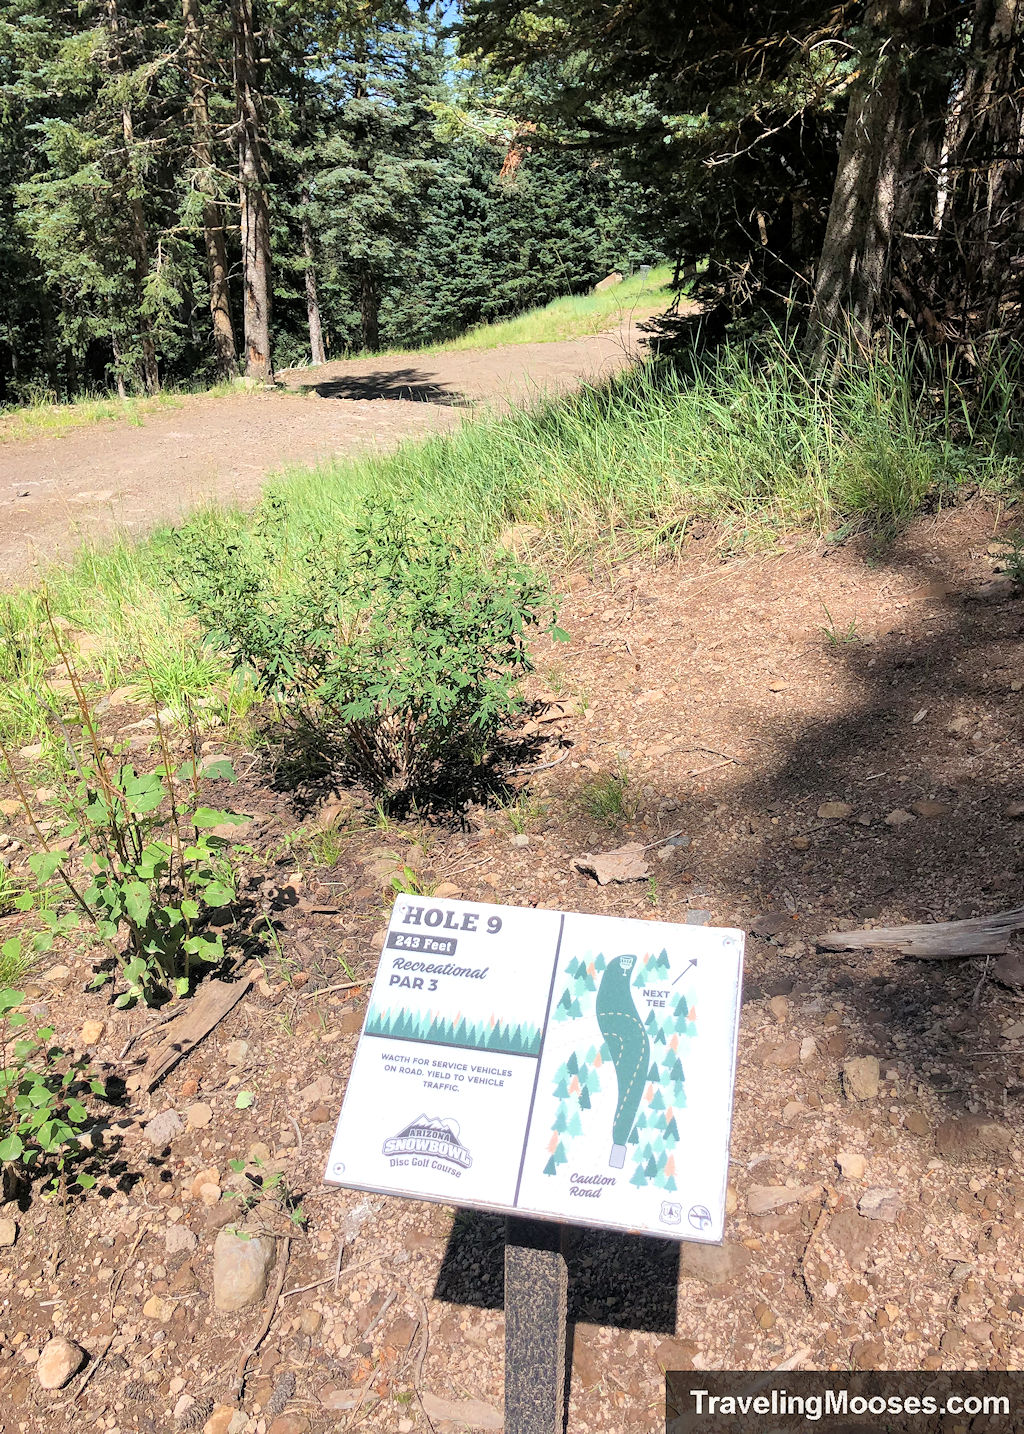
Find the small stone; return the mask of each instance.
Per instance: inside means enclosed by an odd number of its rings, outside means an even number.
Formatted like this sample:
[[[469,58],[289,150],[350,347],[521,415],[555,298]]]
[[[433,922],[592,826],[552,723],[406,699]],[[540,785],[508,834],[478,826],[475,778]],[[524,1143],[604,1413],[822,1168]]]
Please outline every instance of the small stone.
[[[0,1218],[0,1247],[9,1247],[14,1245],[17,1239],[18,1227],[16,1221],[9,1217]]]
[[[309,1336],[313,1336],[320,1330],[323,1320],[322,1312],[315,1309],[305,1309],[300,1317],[299,1323],[301,1332]]]
[[[1024,802],[1020,801],[1015,801],[1007,804],[1004,810],[1003,815],[1007,818],[1014,820],[1019,820],[1024,819]]]
[[[531,840],[529,835],[520,833],[513,836],[512,841],[512,846],[518,848],[525,848],[531,845]]]
[[[182,1253],[191,1253],[197,1248],[198,1238],[193,1231],[186,1226],[179,1224],[169,1225],[165,1232],[165,1252],[170,1256]]]
[[[42,743],[34,743],[22,747],[19,751],[19,756],[24,760],[28,762],[38,761],[42,754]],[[21,805],[19,802],[19,809]]]
[[[150,1144],[159,1149],[166,1147],[174,1137],[181,1133],[184,1128],[182,1121],[175,1110],[171,1109],[161,1112],[144,1125],[143,1136]]]
[[[777,1317],[768,1305],[761,1301],[759,1304],[755,1306],[754,1313],[757,1323],[762,1330],[767,1331],[771,1330],[775,1325],[777,1321]]]
[[[991,1343],[992,1335],[994,1331],[993,1325],[983,1321],[968,1321],[964,1327],[964,1332],[969,1339],[976,1344],[983,1345]]]
[[[810,838],[805,835],[795,835],[790,840],[790,846],[797,851],[805,851],[809,849],[811,844]]]
[[[855,1343],[851,1349],[852,1361],[856,1368],[863,1370],[876,1370],[885,1362],[885,1347],[881,1341],[864,1339]]]
[[[198,1195],[203,1205],[209,1208],[215,1205],[220,1201],[222,1193],[220,1185],[213,1182],[206,1182],[199,1187]]]
[[[936,1129],[935,1142],[938,1153],[952,1160],[969,1160],[990,1159],[1006,1154],[1012,1143],[1012,1133],[1006,1126],[985,1117],[965,1116],[941,1122]]]
[[[228,1228],[223,1228],[215,1240],[213,1278],[215,1307],[222,1311],[236,1311],[261,1300],[265,1294],[270,1270],[276,1254],[275,1240],[262,1236],[246,1238]]]
[[[761,1186],[755,1185],[750,1188],[747,1195],[747,1207],[750,1214],[756,1216],[765,1215],[793,1204],[805,1203],[819,1197],[821,1193],[821,1185],[809,1185],[801,1187],[774,1186]]]
[[[778,1045],[764,1056],[764,1064],[784,1069],[789,1069],[797,1065],[800,1060],[801,1042],[793,1040]]]
[[[889,812],[884,819],[884,823],[891,827],[897,827],[915,821],[914,815],[904,809],[898,808]]]
[[[863,1178],[866,1168],[866,1162],[864,1156],[855,1152],[841,1152],[836,1156],[836,1161],[844,1178],[855,1180]]]
[[[434,888],[434,896],[450,899],[460,898],[463,889],[450,882],[442,882]]]
[[[245,1065],[249,1051],[249,1043],[241,1039],[235,1039],[227,1043],[224,1048],[224,1056],[226,1063],[230,1066],[237,1068]]]
[[[799,1058],[801,1063],[806,1063],[813,1059],[817,1053],[817,1043],[814,1037],[807,1037],[801,1040]]]
[[[879,1092],[880,1070],[878,1059],[872,1056],[850,1058],[843,1063],[842,1073],[843,1089],[847,1099],[854,1102],[864,1101],[876,1098]]]
[[[458,1428],[465,1426],[471,1430],[500,1431],[505,1427],[504,1415],[500,1410],[477,1399],[448,1400],[424,1391],[420,1396],[423,1409],[429,1419],[435,1421],[450,1421]]]
[[[307,1434],[311,1426],[308,1418],[303,1414],[289,1414],[280,1415],[272,1421],[266,1434]]]
[[[931,1133],[931,1127],[927,1118],[922,1112],[915,1110],[908,1113],[905,1120],[905,1127],[910,1134],[922,1138],[928,1137]]]
[[[63,1336],[56,1336],[48,1341],[42,1350],[35,1367],[36,1376],[42,1388],[52,1390],[63,1388],[80,1368],[88,1357],[87,1352],[75,1342]]]
[[[772,998],[769,1002],[769,1009],[774,1018],[780,1023],[784,1023],[788,1018],[790,1009],[788,1001],[785,996],[780,995]]]
[[[854,807],[848,803],[836,801],[828,801],[819,806],[817,810],[817,818],[825,820],[847,820],[853,815]]]
[[[262,1142],[254,1142],[247,1150],[247,1162],[258,1167],[266,1167],[270,1162],[273,1156],[268,1146]]]
[[[911,810],[922,818],[931,819],[939,818],[949,814],[952,809],[949,803],[941,801],[921,799],[911,804]]]
[[[204,1185],[212,1183],[218,1185],[220,1180],[219,1171],[213,1166],[197,1173],[190,1184],[189,1191],[193,1199],[199,1199],[201,1190]]]
[[[143,1315],[147,1318],[163,1323],[168,1322],[172,1316],[176,1307],[175,1303],[158,1295],[152,1295],[143,1306]]]
[[[898,1192],[894,1190],[875,1187],[865,1192],[858,1203],[858,1209],[861,1215],[870,1220],[886,1222],[894,1222],[904,1207],[903,1201]]]
[[[846,1209],[838,1212],[831,1220],[828,1227],[828,1237],[832,1243],[854,1267],[862,1267],[864,1260],[876,1241],[877,1232],[872,1223],[852,1209]]]
[[[227,1405],[216,1405],[213,1411],[203,1426],[203,1434],[227,1434],[230,1428],[235,1415],[239,1412],[235,1406]]]
[[[332,1118],[330,1109],[324,1105],[317,1105],[310,1110],[308,1114],[308,1118],[311,1124],[324,1124],[329,1122]]]
[[[82,1025],[78,1039],[79,1045],[84,1048],[92,1047],[101,1040],[105,1031],[105,1022],[101,1020],[87,1020]]]
[[[727,1243],[720,1246],[684,1243],[679,1246],[679,1268],[681,1277],[695,1279],[712,1286],[726,1284],[744,1273],[752,1258],[750,1250],[739,1244]]]
[[[67,979],[71,973],[69,967],[63,964],[57,964],[47,970],[44,974],[44,979],[49,982],[61,982]]]
[[[960,1349],[965,1341],[965,1337],[963,1331],[955,1327],[949,1329],[944,1332],[940,1340],[940,1349],[947,1353],[954,1352]]]
[[[25,811],[22,803],[18,800],[10,799],[0,800],[0,815],[6,818],[10,818],[21,814]]]
[[[212,1119],[213,1113],[211,1106],[202,1102],[191,1105],[187,1111],[187,1124],[189,1129],[201,1129],[207,1127]]]

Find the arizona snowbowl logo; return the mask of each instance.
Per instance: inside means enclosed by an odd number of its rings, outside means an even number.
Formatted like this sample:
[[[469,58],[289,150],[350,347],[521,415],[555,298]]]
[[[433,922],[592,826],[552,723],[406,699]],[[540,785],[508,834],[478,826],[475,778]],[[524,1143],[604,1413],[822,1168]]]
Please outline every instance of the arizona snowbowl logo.
[[[423,1114],[393,1137],[386,1140],[382,1147],[382,1153],[386,1156],[410,1154],[431,1155],[443,1159],[467,1169],[472,1165],[472,1156],[458,1138],[459,1127],[457,1121],[436,1119]]]

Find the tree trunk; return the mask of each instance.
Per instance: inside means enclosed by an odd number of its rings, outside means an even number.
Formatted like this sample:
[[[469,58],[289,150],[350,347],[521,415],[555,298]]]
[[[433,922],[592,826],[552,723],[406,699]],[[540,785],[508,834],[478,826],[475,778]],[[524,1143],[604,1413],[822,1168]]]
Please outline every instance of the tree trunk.
[[[237,352],[230,310],[229,285],[223,207],[213,195],[211,129],[204,71],[199,0],[182,0],[185,35],[185,50],[190,89],[190,106],[192,129],[192,150],[203,193],[203,224],[209,281],[213,347],[217,371],[221,378],[230,379],[237,373]]]
[[[135,165],[134,125],[131,107],[125,100],[121,107],[121,120],[125,151],[125,179],[134,265],[134,286],[142,354],[142,374],[145,391],[151,395],[158,393],[160,387],[156,348],[149,319],[144,310],[146,281],[150,267],[148,234],[141,195],[141,181]],[[111,44],[112,63],[119,72],[124,69],[120,46],[120,17],[116,0],[107,0],[107,13]]]
[[[379,301],[372,275],[368,268],[364,267],[361,274],[360,291],[360,310],[363,347],[370,352],[375,352],[379,346],[379,329],[378,325]]]
[[[850,338],[862,349],[869,345],[876,308],[882,297],[891,242],[898,181],[906,148],[905,69],[907,58],[907,32],[920,18],[920,0],[875,0],[868,17],[869,37],[862,54],[860,74],[852,89],[825,234],[818,266],[810,318],[810,340],[819,362],[832,337]]]
[[[270,219],[266,185],[267,175],[261,140],[261,94],[253,0],[232,0],[234,40],[235,86],[238,123],[238,157],[242,258],[244,337],[246,353],[246,376],[267,383],[274,381],[270,347]]]
[[[308,214],[309,195],[308,189],[304,184],[301,196],[303,208],[301,224],[303,247],[305,262],[305,287],[311,355],[311,361],[313,365],[323,364],[326,360],[316,278],[312,232]]]

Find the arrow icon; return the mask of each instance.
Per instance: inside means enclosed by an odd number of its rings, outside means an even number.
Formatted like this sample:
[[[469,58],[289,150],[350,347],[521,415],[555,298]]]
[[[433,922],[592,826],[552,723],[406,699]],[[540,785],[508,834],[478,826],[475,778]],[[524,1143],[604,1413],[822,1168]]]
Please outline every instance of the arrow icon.
[[[679,974],[672,983],[673,987],[692,967],[697,967],[697,961],[694,957],[688,964]]]

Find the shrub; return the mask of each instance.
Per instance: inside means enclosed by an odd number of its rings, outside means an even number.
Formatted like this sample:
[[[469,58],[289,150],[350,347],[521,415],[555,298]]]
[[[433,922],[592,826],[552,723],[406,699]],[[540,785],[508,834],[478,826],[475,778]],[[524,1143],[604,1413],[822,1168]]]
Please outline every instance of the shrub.
[[[526,635],[536,627],[560,639],[552,596],[545,581],[504,553],[486,562],[436,521],[419,520],[390,503],[371,501],[348,535],[326,529],[305,534],[300,552],[282,558],[288,519],[280,502],[268,501],[250,543],[219,548],[209,535],[192,533],[182,537],[182,593],[213,643],[230,654],[235,667],[251,668],[261,690],[291,714],[339,739],[347,762],[374,794],[393,800],[438,797],[490,751],[498,732],[522,707],[518,680],[532,669]]]
[[[85,1058],[74,1059],[53,1043],[54,1030],[44,1025],[30,1031],[28,1017],[17,1009],[25,999],[21,991],[0,988],[0,1167],[10,1167],[30,1173],[46,1170],[58,1186],[63,1183],[68,1163],[81,1153],[80,1133],[91,1118],[87,1103],[92,1096],[104,1096],[104,1084],[91,1075]],[[95,1182],[92,1176],[82,1174],[76,1183],[85,1190]]]
[[[175,768],[159,712],[155,717],[164,760],[151,772],[140,772],[124,758],[124,745],[103,745],[93,715],[55,627],[53,635],[64,659],[78,706],[82,736],[79,751],[63,719],[57,719],[67,745],[71,776],[58,778],[52,804],[64,817],[57,834],[35,812],[7,748],[0,741],[0,753],[23,804],[40,848],[29,856],[29,867],[40,885],[15,897],[16,909],[37,912],[44,927],[27,942],[37,952],[49,950],[57,936],[73,933],[85,924],[111,951],[127,988],[114,999],[117,1007],[172,991],[181,997],[191,989],[193,962],[217,962],[225,958],[223,935],[208,926],[212,913],[235,900],[235,880],[229,841],[210,829],[243,820],[233,814],[203,805],[200,788],[202,778],[235,779],[226,759],[204,767],[196,756]],[[22,937],[11,937],[0,949],[8,962],[16,965],[25,953]],[[103,971],[93,985],[103,985],[112,977]]]

